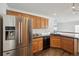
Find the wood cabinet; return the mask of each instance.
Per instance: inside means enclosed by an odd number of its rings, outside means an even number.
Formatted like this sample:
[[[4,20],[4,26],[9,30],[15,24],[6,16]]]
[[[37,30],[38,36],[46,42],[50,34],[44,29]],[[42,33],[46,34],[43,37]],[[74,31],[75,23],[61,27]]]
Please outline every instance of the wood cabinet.
[[[66,51],[70,52],[70,53],[74,54],[74,38],[65,36],[59,35],[51,35],[50,38],[50,47],[53,47],[63,49]]]
[[[41,18],[37,16],[37,18],[36,16],[37,21],[36,27],[37,26],[36,28],[39,29],[41,28]]]
[[[61,47],[61,40],[59,36],[51,35],[50,38],[50,47],[62,48]]]
[[[41,37],[39,38],[37,38],[33,39],[32,44],[32,52],[34,53],[38,52],[43,49],[43,38]]]
[[[32,28],[35,29],[37,28],[37,24],[36,26],[37,23],[37,19],[36,16],[31,16],[32,24]]]
[[[31,15],[23,13],[14,11],[8,10],[6,12],[7,15],[18,16],[22,16],[29,17]]]
[[[32,51],[33,53],[38,52],[38,40],[33,40],[32,45]]]
[[[72,38],[65,37],[61,37],[61,48],[71,53],[74,53],[74,39]]]
[[[33,29],[37,29],[46,28],[48,25],[48,19],[43,17],[37,16],[32,15],[19,12],[8,10],[7,11],[7,15],[18,16],[23,16],[27,17],[32,20],[32,27]]]
[[[48,27],[48,19],[46,18],[41,18],[41,28],[44,28]]]
[[[38,46],[39,50],[39,51],[43,49],[43,38],[38,38],[38,44],[39,48]]]
[[[48,19],[45,19],[45,27],[48,27]]]
[[[37,29],[46,28],[48,25],[48,19],[41,17],[35,16],[33,16],[31,17],[32,21],[32,27],[33,29]]]
[[[45,28],[45,19],[41,17],[41,28]]]

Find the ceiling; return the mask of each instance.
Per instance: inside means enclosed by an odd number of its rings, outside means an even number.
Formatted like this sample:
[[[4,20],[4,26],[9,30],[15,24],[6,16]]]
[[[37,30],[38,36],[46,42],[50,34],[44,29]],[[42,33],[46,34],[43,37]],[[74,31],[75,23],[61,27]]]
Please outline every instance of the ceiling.
[[[78,15],[79,17],[78,13],[77,15],[73,14],[72,9],[72,3],[8,3],[7,5],[11,8],[12,8],[24,11],[29,12],[35,13],[41,15],[52,17],[55,17],[60,20],[57,21],[61,22],[63,22],[72,21],[79,20]],[[77,5],[79,5],[78,3]]]

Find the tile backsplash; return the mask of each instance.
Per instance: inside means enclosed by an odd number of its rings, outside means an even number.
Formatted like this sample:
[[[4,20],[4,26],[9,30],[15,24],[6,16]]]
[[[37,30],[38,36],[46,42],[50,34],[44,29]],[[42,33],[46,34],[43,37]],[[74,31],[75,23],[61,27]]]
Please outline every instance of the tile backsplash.
[[[39,34],[48,32],[48,30],[46,29],[33,29],[33,34]]]
[[[38,34],[45,35],[49,35],[49,34],[54,32],[52,30],[52,32],[48,29],[33,29],[32,33],[33,31],[33,34]]]

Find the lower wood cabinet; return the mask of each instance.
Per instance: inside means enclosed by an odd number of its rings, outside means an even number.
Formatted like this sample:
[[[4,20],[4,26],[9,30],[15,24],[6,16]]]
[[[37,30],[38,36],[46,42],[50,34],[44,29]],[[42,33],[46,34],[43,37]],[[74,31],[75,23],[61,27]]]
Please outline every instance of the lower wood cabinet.
[[[59,48],[61,47],[61,40],[59,36],[51,35],[50,38],[50,47],[54,47]]]
[[[32,44],[32,52],[35,53],[41,51],[43,48],[43,39],[44,38],[41,37],[33,39]]]
[[[61,48],[73,54],[74,52],[74,39],[72,38],[68,38],[70,37],[66,38],[68,37],[62,37],[61,40]]]
[[[74,54],[74,38],[70,37],[68,37],[60,35],[59,36],[57,35],[51,35],[50,38],[50,47],[53,47],[63,49],[66,51],[70,52],[70,53]]]

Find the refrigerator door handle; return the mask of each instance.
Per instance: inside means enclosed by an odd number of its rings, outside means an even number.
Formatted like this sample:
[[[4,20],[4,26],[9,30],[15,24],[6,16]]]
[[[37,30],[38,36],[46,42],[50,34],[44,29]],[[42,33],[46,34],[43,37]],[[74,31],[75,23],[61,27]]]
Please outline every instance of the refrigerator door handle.
[[[20,34],[20,45],[22,42],[22,20],[21,22],[21,26],[20,31],[21,29]]]
[[[19,24],[18,33],[18,42],[20,45],[20,24],[21,24],[19,20]]]

